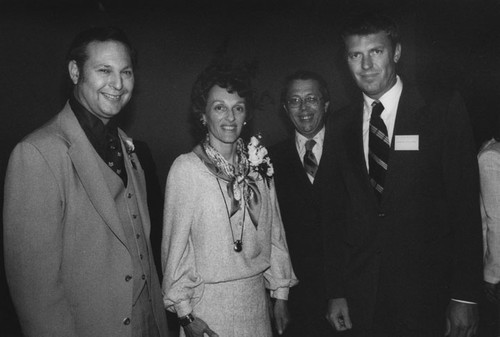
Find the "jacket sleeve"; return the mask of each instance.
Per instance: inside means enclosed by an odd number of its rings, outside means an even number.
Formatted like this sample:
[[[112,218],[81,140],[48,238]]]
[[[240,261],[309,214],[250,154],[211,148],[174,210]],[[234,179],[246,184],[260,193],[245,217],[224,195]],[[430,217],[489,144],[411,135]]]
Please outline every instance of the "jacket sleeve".
[[[283,223],[281,217],[274,182],[271,180],[270,193],[272,212],[271,245],[270,267],[264,274],[267,286],[271,291],[271,297],[279,299],[288,299],[289,288],[297,284],[298,282],[293,270],[289,254]]]
[[[442,131],[444,129],[443,157],[443,173],[448,210],[447,218],[453,231],[453,265],[451,283],[451,298],[461,300],[475,302],[479,302],[482,278],[482,241],[479,199],[479,177],[476,151],[469,119],[463,100],[456,92],[449,101],[444,116]]]
[[[324,159],[329,159],[328,166],[328,176],[321,188],[321,206],[322,240],[324,255],[324,281],[326,294],[325,297],[329,299],[342,298],[346,297],[344,281],[349,281],[346,277],[347,262],[349,253],[348,248],[344,243],[342,239],[343,235],[349,228],[353,227],[354,218],[352,214],[351,200],[346,187],[341,170],[340,162],[342,155],[343,146],[341,146],[340,137],[343,127],[335,120],[331,116],[327,123],[327,131],[331,135],[329,139],[325,139],[325,143],[324,148],[332,152]],[[350,115],[355,113],[349,110]],[[327,140],[331,143],[326,144]]]
[[[19,143],[11,155],[7,171],[5,185],[4,218],[4,234],[5,266],[7,279],[14,304],[17,311],[24,334],[28,336],[41,336],[60,337],[76,336],[74,321],[65,293],[60,270],[62,261],[65,199],[57,175],[51,169],[49,164],[36,147],[28,143]]]
[[[500,153],[492,150],[486,150],[479,155],[479,163],[481,198],[481,204],[483,224],[484,250],[484,281],[495,284],[500,282]]]
[[[172,166],[168,175],[166,185],[163,229],[162,246],[163,290],[165,308],[181,317],[191,313],[193,306],[201,299],[203,292],[203,282],[196,268],[194,246],[190,233],[194,218],[194,209],[197,205],[195,199],[196,193],[192,192],[195,185],[193,177],[194,173],[189,171],[189,163],[183,162],[180,157],[176,160]]]

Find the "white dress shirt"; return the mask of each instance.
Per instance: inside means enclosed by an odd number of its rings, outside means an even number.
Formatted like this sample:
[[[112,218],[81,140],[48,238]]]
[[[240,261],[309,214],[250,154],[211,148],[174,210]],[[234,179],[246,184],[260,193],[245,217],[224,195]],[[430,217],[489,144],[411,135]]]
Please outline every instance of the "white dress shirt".
[[[312,138],[316,143],[312,150],[313,153],[316,158],[318,166],[320,162],[322,154],[324,140],[325,132],[325,126]],[[295,141],[298,154],[302,164],[303,165],[304,156],[306,152],[305,143],[310,139],[295,131]],[[314,177],[308,174],[307,175],[311,183],[314,183]]]
[[[483,232],[484,264],[484,280],[495,285],[500,282],[500,143],[493,139],[484,143],[478,156],[480,178],[481,194],[481,209]]]
[[[403,83],[398,75],[396,84],[378,100],[383,104],[384,108],[383,112],[381,113],[381,117],[385,124],[388,132],[388,138],[391,145],[392,141],[397,111],[398,106],[403,87]],[[369,168],[368,154],[369,150],[369,137],[370,121],[372,109],[372,103],[376,101],[364,94],[363,95],[364,99],[363,118],[363,141],[365,160],[368,170]]]

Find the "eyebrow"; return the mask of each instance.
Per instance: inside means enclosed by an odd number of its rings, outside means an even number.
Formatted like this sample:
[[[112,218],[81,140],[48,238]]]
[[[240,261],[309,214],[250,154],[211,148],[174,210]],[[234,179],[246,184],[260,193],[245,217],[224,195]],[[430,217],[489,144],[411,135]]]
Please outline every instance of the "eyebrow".
[[[215,99],[213,100],[209,100],[206,102],[211,103],[220,102],[226,104],[224,100],[219,99]],[[243,98],[242,100],[237,100],[235,104],[239,104],[240,103],[242,104],[246,104],[246,102]]]
[[[114,66],[107,63],[99,63],[95,65],[94,68],[102,67],[109,68],[115,68]],[[133,71],[133,66],[131,65],[126,65],[125,67],[121,68],[120,67],[120,71],[127,69],[132,69]]]
[[[313,93],[308,93],[303,96],[304,97],[313,96],[319,96],[322,94],[318,93],[319,94]],[[297,97],[302,98],[302,96],[301,96],[297,94],[295,94],[287,96],[287,98],[292,98]]]

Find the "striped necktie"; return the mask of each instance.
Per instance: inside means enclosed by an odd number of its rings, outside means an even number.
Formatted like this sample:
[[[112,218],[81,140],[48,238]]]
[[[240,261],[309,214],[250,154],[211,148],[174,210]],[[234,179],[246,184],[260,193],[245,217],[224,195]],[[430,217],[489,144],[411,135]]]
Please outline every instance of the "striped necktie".
[[[317,170],[318,166],[317,160],[312,150],[316,143],[312,138],[305,143],[305,147],[306,151],[304,157],[304,161],[303,159],[305,171],[314,178]]]
[[[380,202],[380,199],[384,189],[385,178],[388,166],[388,164],[390,145],[386,125],[380,116],[384,108],[381,102],[375,101],[372,105],[372,111],[370,121],[369,148],[369,153],[368,157],[369,161],[369,168],[370,182]]]

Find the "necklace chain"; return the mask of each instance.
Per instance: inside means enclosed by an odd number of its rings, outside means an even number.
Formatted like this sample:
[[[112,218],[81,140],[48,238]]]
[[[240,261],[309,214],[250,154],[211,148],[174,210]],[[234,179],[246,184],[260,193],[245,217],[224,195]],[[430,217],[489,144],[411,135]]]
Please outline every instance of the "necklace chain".
[[[226,212],[231,233],[234,246],[233,249],[237,252],[241,252],[242,250],[243,240],[242,242],[244,229],[245,222],[246,206],[244,198],[242,198],[243,200],[243,215],[242,220],[241,231],[239,240],[235,240],[234,233],[231,222],[228,205],[221,186],[219,179],[216,176],[216,181],[217,181],[222,198],[224,202]]]

